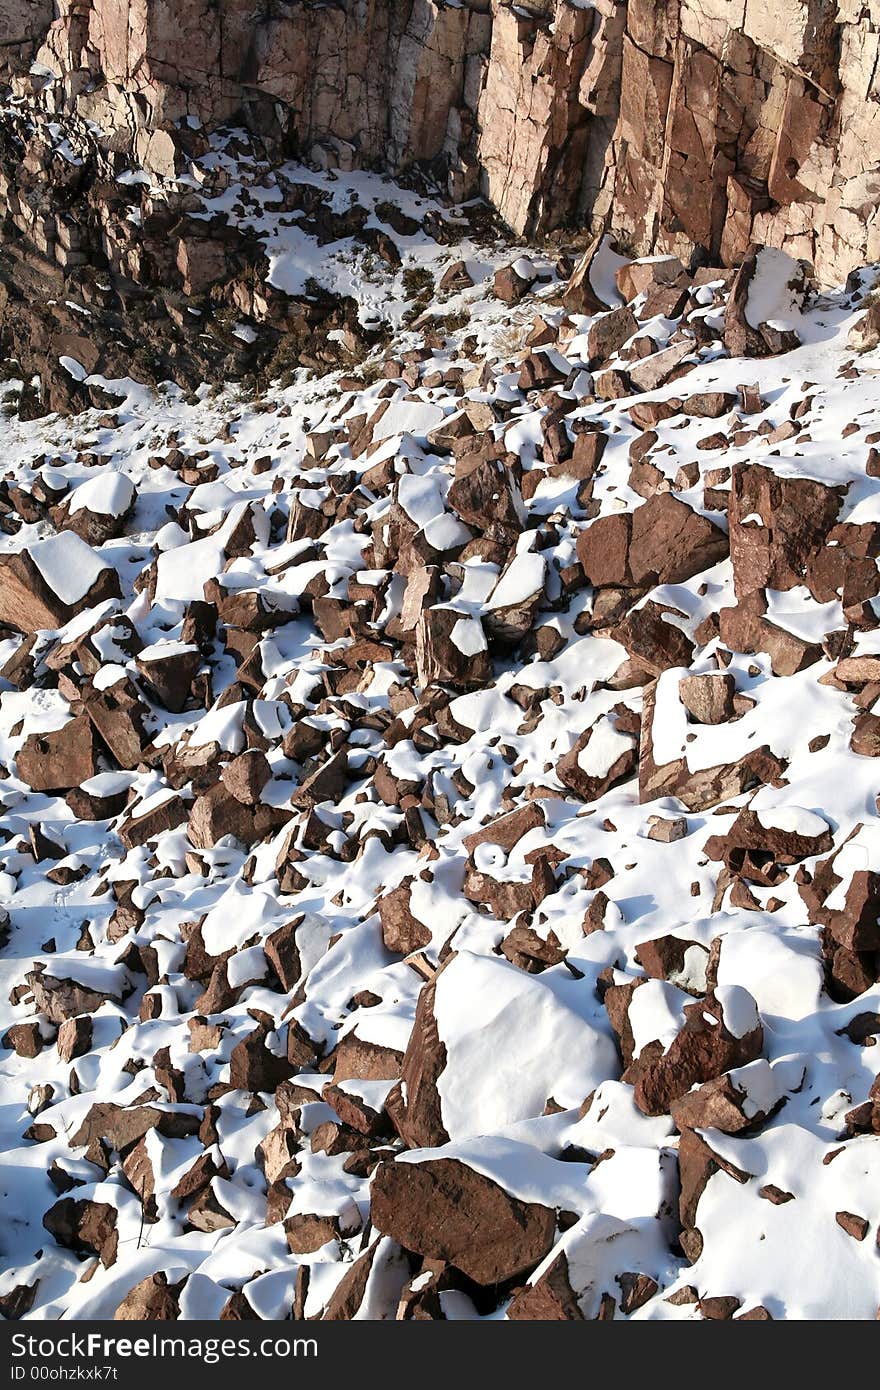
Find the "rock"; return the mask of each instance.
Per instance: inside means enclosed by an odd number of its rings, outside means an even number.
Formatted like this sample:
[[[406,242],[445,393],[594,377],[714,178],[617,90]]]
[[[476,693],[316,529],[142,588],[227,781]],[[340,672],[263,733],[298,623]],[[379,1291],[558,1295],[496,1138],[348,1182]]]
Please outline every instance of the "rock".
[[[118,1306],[114,1314],[114,1320],[154,1321],[159,1320],[177,1320],[179,1316],[179,1297],[185,1281],[169,1284],[166,1274],[159,1272],[142,1280],[133,1287]]]
[[[533,272],[525,270],[528,263],[521,260],[502,268],[495,272],[493,279],[493,292],[497,298],[508,304],[518,303],[530,289],[536,277]]]
[[[456,467],[456,475],[447,495],[447,502],[465,523],[474,527],[481,535],[509,544],[516,540],[522,529],[522,499],[513,477],[501,459],[486,456],[477,451],[459,458]]]
[[[136,660],[137,667],[147,683],[153,695],[163,707],[174,713],[182,712],[189,700],[193,680],[202,663],[201,653],[197,646],[176,642],[156,644],[141,651]]]
[[[648,1042],[628,1067],[623,1079],[633,1084],[635,1104],[646,1115],[668,1114],[672,1102],[684,1095],[696,1084],[715,1078],[734,1067],[743,1066],[759,1057],[763,1046],[763,1030],[754,1000],[741,986],[728,986],[696,1003],[684,1005],[685,1024],[668,1047]]]
[[[612,716],[604,716],[578,738],[569,753],[565,754],[556,765],[556,773],[564,785],[586,801],[595,801],[611,787],[632,776],[638,764],[638,740],[632,731],[619,727],[620,720]]]
[[[789,351],[801,344],[796,329],[785,325],[795,321],[805,293],[804,267],[785,252],[772,247],[763,247],[749,254],[738,271],[730,291],[725,317],[724,343],[732,357],[761,357]]]
[[[615,355],[632,336],[638,332],[639,325],[631,310],[625,306],[600,315],[593,319],[588,334],[588,356],[592,366],[599,366]]]
[[[684,1251],[693,1264],[698,1259],[703,1247],[703,1239],[696,1224],[700,1199],[710,1179],[720,1170],[739,1183],[746,1183],[752,1175],[721,1156],[712,1149],[704,1137],[686,1127],[681,1133],[678,1148],[680,1186],[679,1209],[680,1219],[684,1230],[681,1238]]]
[[[663,670],[689,665],[693,657],[694,645],[678,625],[670,621],[665,610],[652,600],[648,600],[644,605],[629,612],[622,622],[613,628],[610,635],[623,646],[634,663],[651,677],[657,677]]]
[[[557,1254],[547,1269],[515,1296],[507,1310],[507,1317],[512,1320],[547,1321],[583,1320],[577,1296],[571,1284],[565,1251]]]
[[[239,755],[224,767],[221,777],[221,781],[228,791],[243,805],[252,807],[258,804],[263,790],[271,777],[271,768],[265,755],[260,749],[250,749]]]
[[[757,1061],[739,1071],[709,1080],[671,1102],[670,1113],[677,1128],[683,1133],[685,1129],[709,1130],[713,1129],[726,1134],[742,1134],[758,1131],[781,1103],[769,1065],[763,1061]],[[761,1098],[757,1104],[750,1094],[748,1080],[750,1072],[755,1074],[755,1096]],[[769,1104],[763,1099],[767,1094],[771,1097]]]
[[[35,791],[48,792],[66,792],[95,776],[99,770],[97,746],[91,722],[86,714],[79,714],[57,730],[30,735],[21,746],[16,758],[17,775]]]
[[[737,595],[744,596],[765,587],[786,591],[804,582],[808,567],[823,548],[836,521],[841,501],[840,489],[802,478],[780,478],[768,467],[758,464],[738,464],[733,467],[729,511],[730,549]]]
[[[588,1213],[568,1229],[548,1256],[513,1299],[506,1312],[510,1320],[601,1320],[614,1314],[615,1304],[619,1298],[622,1312],[628,1315],[644,1304],[657,1291],[658,1283],[652,1276],[636,1272],[647,1253],[639,1223],[627,1223],[605,1213]]]
[[[405,955],[431,944],[431,929],[414,916],[410,909],[410,898],[412,878],[405,880],[399,887],[381,896],[377,903],[384,945],[390,951]]]
[[[122,597],[117,572],[104,564],[99,555],[71,531],[32,544],[25,550],[0,555],[0,622],[20,632],[31,634],[43,629],[59,629],[76,615],[109,599]]]
[[[601,301],[592,286],[590,274],[597,253],[603,238],[599,235],[591,241],[579,258],[563,292],[563,304],[571,313],[590,314],[600,312],[607,307]]]
[[[250,845],[265,838],[282,827],[290,820],[291,812],[282,807],[274,807],[262,802],[253,807],[245,804],[232,795],[223,782],[218,782],[209,791],[198,797],[191,807],[184,807],[184,820],[188,811],[187,833],[190,841],[196,849],[210,849],[226,836],[230,835],[244,845]],[[311,790],[305,782],[295,795],[303,793],[303,801]]]
[[[106,991],[83,984],[69,978],[58,978],[45,972],[44,968],[36,967],[24,977],[32,988],[36,1006],[39,1012],[52,1022],[60,1024],[79,1015],[94,1013],[108,1000],[120,1005],[124,1001],[122,992]]]
[[[709,954],[706,948],[698,943],[684,938],[671,935],[664,935],[639,944],[636,948],[636,956],[642,968],[649,978],[666,980],[688,993],[701,996],[706,993]]]
[[[874,350],[880,343],[880,301],[876,301],[869,305],[866,311],[855,323],[850,330],[848,336],[848,345],[858,352]]]
[[[176,828],[187,820],[190,805],[181,797],[170,792],[157,798],[151,797],[144,804],[137,803],[116,829],[122,843],[129,849],[145,844],[160,834]]]
[[[124,534],[127,522],[134,508],[136,495],[134,485],[126,475],[116,472],[110,477],[100,476],[75,488],[61,505],[52,509],[52,518],[57,528],[71,530],[90,546],[99,546]]]
[[[577,541],[578,556],[589,581],[597,588],[608,587],[638,588],[660,583],[681,583],[724,559],[728,552],[728,537],[709,520],[700,516],[684,503],[668,494],[661,494],[650,499],[631,513],[620,513],[599,518],[582,532]]]
[[[539,803],[532,802],[515,810],[494,818],[486,825],[466,837],[462,842],[468,854],[472,854],[477,845],[486,843],[497,845],[508,852],[531,830],[543,827],[545,823],[545,815]]]
[[[766,652],[770,657],[773,675],[790,676],[820,661],[823,655],[822,648],[818,643],[810,643],[764,618],[766,603],[762,590],[757,590],[741,599],[735,608],[723,608],[719,614],[719,634],[724,644],[734,651],[749,652]]]
[[[2,1037],[2,1045],[15,1052],[17,1056],[33,1059],[42,1051],[43,1040],[38,1023],[31,1023],[23,1022],[11,1026]]]
[[[530,975],[501,959],[461,951],[450,956],[420,993],[398,1084],[384,1102],[396,1130],[409,1148],[431,1147],[488,1131],[490,1117],[503,1115],[507,1124],[542,1114],[551,1091],[559,1104],[576,1105],[615,1065],[614,1048],[598,1005],[586,1008],[573,996],[565,967]],[[491,1017],[481,1013],[480,1001],[492,997],[495,1002]],[[467,1106],[440,1100],[467,1093]],[[511,1089],[506,1078],[516,1073],[521,1084]]]
[[[805,858],[828,853],[832,847],[832,833],[824,817],[797,807],[781,807],[768,810],[742,809],[725,836],[709,836],[704,849],[710,859],[723,861],[732,872],[758,883],[774,882],[773,876],[768,878],[768,865],[792,865]]]
[[[421,615],[416,630],[416,660],[419,685],[424,688],[434,682],[451,685],[456,688],[466,690],[488,684],[491,678],[491,665],[485,635],[479,619],[451,608],[438,605],[427,609]]]
[[[682,677],[679,683],[679,698],[691,717],[699,724],[714,726],[728,722],[735,714],[734,699],[736,688],[734,676],[725,674],[703,674]]]
[[[83,1016],[65,1019],[59,1027],[56,1043],[59,1057],[62,1062],[68,1063],[89,1051],[92,1041],[92,1020],[87,1014]]]
[[[98,1256],[105,1268],[109,1268],[116,1260],[118,1240],[116,1208],[106,1203],[63,1197],[44,1214],[42,1224],[61,1246],[75,1251],[91,1253]]]
[[[768,745],[759,746],[733,762],[692,770],[685,755],[664,764],[657,764],[654,755],[653,728],[657,699],[657,683],[644,689],[639,758],[640,802],[645,803],[661,797],[675,796],[689,811],[701,811],[740,795],[745,790],[768,784],[776,784],[783,774],[784,764],[773,753]]]
[[[371,1220],[376,1228],[427,1259],[447,1261],[480,1286],[492,1286],[530,1271],[549,1251],[556,1233],[555,1212],[539,1204],[520,1201],[497,1184],[455,1158],[441,1158],[380,1163],[371,1183]]]
[[[111,1102],[96,1102],[92,1106],[79,1128],[69,1139],[70,1147],[89,1147],[99,1138],[119,1153],[135,1144],[153,1129],[167,1138],[179,1139],[198,1133],[201,1116],[184,1110],[163,1110],[151,1105],[137,1105],[127,1108]]]
[[[17,1285],[0,1296],[0,1316],[9,1321],[16,1321],[25,1318],[32,1308],[38,1291],[40,1279],[30,1285],[24,1284]]]
[[[230,1059],[230,1084],[234,1089],[253,1092],[274,1092],[276,1087],[293,1073],[294,1069],[286,1056],[269,1049],[270,1031],[263,1023],[233,1047]]]

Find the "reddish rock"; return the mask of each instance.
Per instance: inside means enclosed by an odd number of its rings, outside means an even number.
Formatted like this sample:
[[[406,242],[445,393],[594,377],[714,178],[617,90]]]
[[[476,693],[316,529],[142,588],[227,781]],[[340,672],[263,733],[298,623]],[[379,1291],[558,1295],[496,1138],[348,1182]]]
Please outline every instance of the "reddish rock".
[[[466,690],[488,684],[491,679],[491,663],[484,633],[479,619],[451,608],[437,606],[425,610],[420,617],[416,631],[416,659],[419,685],[424,688],[434,682],[451,685],[457,688]]]
[[[118,1242],[118,1233],[116,1229],[117,1209],[108,1204],[65,1197],[56,1202],[44,1215],[42,1224],[60,1245],[72,1250],[97,1255],[106,1269],[115,1262]]]
[[[628,1067],[622,1079],[634,1085],[635,1104],[647,1115],[669,1114],[671,1103],[684,1095],[695,1085],[719,1076],[732,1068],[746,1065],[760,1056],[763,1045],[763,1031],[754,1001],[746,991],[737,986],[737,997],[743,1001],[741,1012],[754,1018],[753,1024],[743,1031],[731,1031],[726,1022],[729,1007],[711,993],[702,1000],[684,1007],[686,1022],[676,1037],[666,1049],[652,1043],[647,1044]]]
[[[166,1274],[159,1272],[142,1280],[133,1287],[118,1306],[114,1314],[114,1320],[154,1321],[159,1320],[177,1320],[179,1316],[179,1299],[185,1280],[169,1285]]]
[[[22,745],[16,757],[17,775],[36,792],[66,792],[95,776],[99,772],[98,752],[91,722],[83,713],[70,720],[58,730],[30,735]]]
[[[597,588],[612,586],[635,588],[668,583],[681,583],[724,559],[728,552],[728,536],[709,520],[700,516],[684,503],[667,493],[654,497],[630,513],[617,513],[594,521],[578,538],[577,552],[589,581]]]
[[[19,552],[0,554],[0,623],[29,635],[43,629],[54,630],[63,626],[74,616],[109,599],[121,597],[119,579],[115,570],[103,564],[97,554],[76,536],[66,533],[62,536],[51,537]],[[68,573],[75,589],[84,589],[78,597],[70,603],[57,594],[44,577],[40,564],[50,572],[58,568]]]
[[[390,952],[407,955],[431,943],[431,930],[414,916],[410,909],[411,878],[407,878],[396,888],[380,897],[377,904],[380,919],[383,943]]]
[[[738,464],[733,467],[729,509],[730,549],[736,593],[742,597],[764,587],[787,590],[804,583],[808,567],[825,545],[836,522],[841,500],[841,489],[802,478],[780,478],[769,467],[759,464]]]
[[[612,714],[604,717],[579,737],[569,752],[562,757],[556,765],[556,773],[562,783],[585,801],[595,801],[613,786],[633,775],[638,763],[638,738],[631,730],[618,727],[621,721]]]
[[[540,1204],[523,1202],[458,1160],[440,1158],[412,1162],[384,1162],[378,1166],[371,1185],[371,1220],[377,1229],[395,1238],[402,1246],[430,1259],[448,1262],[477,1284],[489,1287],[530,1271],[549,1252],[556,1235],[555,1212]]]
[[[694,650],[694,644],[674,621],[670,621],[665,609],[651,599],[643,605],[630,611],[621,623],[614,627],[609,635],[623,646],[630,658],[651,677],[656,677],[663,671],[670,668],[690,665]]]
[[[108,1000],[118,1004],[123,1002],[122,995],[91,988],[69,978],[58,978],[46,973],[41,966],[26,974],[26,980],[30,984],[38,1011],[51,1021],[58,1024],[82,1014],[94,1014]]]
[[[158,703],[171,712],[180,712],[185,708],[190,698],[192,682],[202,663],[202,656],[197,646],[169,642],[168,646],[175,649],[164,655],[162,643],[144,650],[136,659],[137,667]]]

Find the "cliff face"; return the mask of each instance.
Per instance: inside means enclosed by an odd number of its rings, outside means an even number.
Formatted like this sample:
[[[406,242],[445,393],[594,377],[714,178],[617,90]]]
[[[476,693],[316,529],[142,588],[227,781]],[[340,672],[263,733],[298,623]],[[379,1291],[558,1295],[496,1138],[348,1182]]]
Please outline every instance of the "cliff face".
[[[31,58],[61,74],[67,108],[93,120],[146,164],[168,173],[175,151],[166,133],[187,116],[207,125],[241,117],[267,140],[332,165],[402,168],[415,161],[436,161],[456,199],[484,192],[514,230],[533,236],[563,225],[611,228],[639,255],[659,251],[735,264],[752,240],[778,246],[812,262],[821,281],[836,281],[855,265],[880,257],[877,205],[880,180],[876,133],[880,115],[880,0],[636,0],[576,5],[567,0],[528,0],[527,8],[496,0],[447,5],[429,0],[340,0],[336,5],[243,0],[43,0],[7,0],[0,22],[0,65],[25,89]]]

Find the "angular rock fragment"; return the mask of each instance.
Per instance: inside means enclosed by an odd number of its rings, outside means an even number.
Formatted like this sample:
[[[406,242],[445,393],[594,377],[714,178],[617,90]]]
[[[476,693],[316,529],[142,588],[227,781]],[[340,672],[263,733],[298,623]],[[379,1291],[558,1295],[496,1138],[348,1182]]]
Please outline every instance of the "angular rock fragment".
[[[445,1260],[481,1286],[495,1285],[529,1271],[547,1254],[556,1233],[555,1213],[544,1205],[521,1201],[458,1159],[442,1158],[380,1163],[371,1185],[371,1218],[375,1227],[407,1248],[432,1260]]]

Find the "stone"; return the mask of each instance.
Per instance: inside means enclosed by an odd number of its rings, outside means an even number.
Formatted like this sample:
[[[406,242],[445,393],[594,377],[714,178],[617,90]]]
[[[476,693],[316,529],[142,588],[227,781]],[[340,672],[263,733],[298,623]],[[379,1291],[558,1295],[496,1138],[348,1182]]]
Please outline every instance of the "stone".
[[[763,1030],[754,1000],[741,986],[732,986],[717,995],[709,994],[698,1003],[684,1005],[685,1025],[667,1047],[654,1043],[646,1044],[624,1073],[623,1080],[633,1084],[635,1105],[646,1115],[668,1114],[671,1104],[697,1084],[717,1077],[734,1067],[744,1066],[760,1056],[763,1045]]]
[[[21,746],[16,757],[17,775],[36,792],[67,792],[94,777],[99,771],[98,750],[91,722],[86,714],[78,714],[57,730],[30,735]]]
[[[729,508],[730,550],[737,596],[744,596],[764,587],[785,591],[804,583],[809,564],[823,549],[836,522],[842,498],[840,489],[803,478],[781,478],[763,464],[738,464],[733,467]]]
[[[456,1159],[441,1157],[410,1162],[382,1162],[377,1169],[371,1184],[371,1220],[376,1228],[427,1259],[447,1261],[480,1286],[493,1286],[528,1272],[550,1251],[556,1233],[556,1214],[545,1206],[516,1199],[497,1184]]]
[[[160,643],[141,652],[136,659],[138,670],[144,678],[154,699],[166,709],[173,713],[181,712],[189,702],[192,682],[202,663],[202,655],[197,646],[181,643]]]
[[[651,599],[643,605],[630,611],[621,623],[615,626],[609,635],[623,646],[630,658],[651,677],[657,677],[663,670],[690,665],[695,646],[678,625],[669,619],[663,608]]]
[[[0,622],[22,633],[31,634],[43,629],[55,630],[65,625],[72,617],[109,599],[122,597],[117,571],[103,563],[98,554],[70,531],[35,543],[21,552],[0,554]],[[60,594],[52,584],[59,584]]]
[[[25,976],[32,989],[36,1006],[39,1012],[52,1022],[61,1025],[65,1020],[96,1012],[104,1002],[110,1001],[119,1004],[123,1002],[123,994],[92,988],[69,978],[58,978],[45,972],[44,967],[36,968]]]
[[[423,688],[434,682],[451,685],[458,689],[467,690],[488,684],[491,679],[491,664],[485,635],[480,620],[452,608],[438,605],[424,610],[416,627],[416,660],[418,683]]]
[[[618,721],[609,715],[601,719],[578,738],[570,751],[556,763],[556,773],[564,785],[588,802],[598,800],[607,790],[632,776],[638,765],[638,741],[633,732],[618,728]]]
[[[179,1297],[184,1281],[169,1285],[166,1274],[159,1272],[143,1279],[131,1289],[118,1306],[113,1316],[115,1320],[155,1321],[160,1320],[177,1320],[179,1316]]]
[[[577,544],[578,557],[590,582],[597,588],[613,586],[636,588],[657,584],[681,583],[715,564],[728,554],[728,539],[724,532],[708,519],[698,515],[687,504],[667,493],[650,499],[632,512],[613,514],[596,520],[580,534]]]
[[[42,1224],[60,1245],[72,1250],[97,1255],[106,1269],[115,1262],[118,1242],[118,1233],[116,1229],[117,1209],[107,1203],[63,1197],[44,1214]]]
[[[699,724],[715,726],[729,721],[735,714],[734,698],[736,691],[735,678],[727,674],[702,674],[682,677],[679,683],[679,698],[693,720]]]
[[[431,940],[431,930],[414,916],[410,909],[410,898],[412,879],[407,879],[398,887],[380,897],[377,904],[381,927],[383,943],[390,952],[407,955],[430,944]]]
[[[724,343],[732,357],[762,357],[789,351],[801,344],[796,330],[776,327],[777,322],[791,316],[803,301],[805,290],[804,267],[785,252],[771,247],[763,247],[749,254],[743,262],[731,287],[725,316]]]

